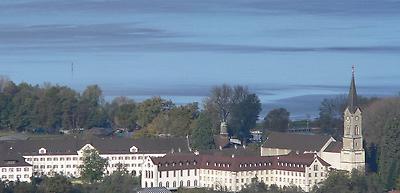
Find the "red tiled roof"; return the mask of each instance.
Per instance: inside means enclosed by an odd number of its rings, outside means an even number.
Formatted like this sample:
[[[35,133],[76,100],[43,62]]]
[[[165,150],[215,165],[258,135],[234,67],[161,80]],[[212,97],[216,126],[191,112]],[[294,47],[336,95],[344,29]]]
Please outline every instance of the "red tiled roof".
[[[306,167],[308,166],[316,159],[326,166],[329,166],[329,164],[314,154],[291,154],[283,156],[235,156],[205,155],[183,154],[169,154],[163,157],[151,158],[154,164],[158,166],[158,171],[165,171],[187,169],[209,169],[231,171],[246,171],[268,169],[282,170],[304,172]]]
[[[311,135],[301,134],[287,133],[275,132],[271,132],[262,147],[267,148],[271,148],[288,149],[297,151],[301,152],[310,151],[320,151],[322,148],[328,141],[331,137],[332,136],[326,135]]]
[[[331,142],[325,150],[325,152],[327,152],[340,153],[343,146],[344,145],[340,142]]]

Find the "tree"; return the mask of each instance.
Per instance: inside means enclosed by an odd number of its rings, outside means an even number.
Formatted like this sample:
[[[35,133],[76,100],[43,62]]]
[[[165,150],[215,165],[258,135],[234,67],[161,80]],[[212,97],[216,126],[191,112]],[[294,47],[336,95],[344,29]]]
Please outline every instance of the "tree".
[[[224,85],[215,87],[211,91],[211,95],[205,100],[205,104],[204,106],[205,112],[210,114],[214,119],[212,120],[214,133],[218,133],[216,132],[219,131],[220,122],[224,122],[228,124],[228,131],[230,136],[235,136],[245,141],[249,134],[249,130],[254,127],[259,113],[261,110],[261,105],[258,98],[256,94],[250,93],[247,87],[242,86],[238,85],[233,87],[225,84]],[[218,116],[219,120],[217,121],[215,120],[215,116]]]
[[[267,129],[268,128],[273,131],[285,132],[288,128],[289,120],[290,113],[284,108],[277,108],[279,109],[274,109],[270,111],[264,119],[264,125]]]
[[[325,131],[323,132],[328,133],[332,135],[337,138],[337,137],[341,136],[341,132],[343,127],[343,113],[347,105],[347,97],[344,95],[340,95],[333,98],[327,98],[322,101],[319,110],[319,117],[318,121],[320,125],[320,127]]]
[[[244,96],[240,97],[240,99],[232,105],[231,110],[231,119],[229,122],[230,131],[231,135],[235,135],[240,139],[248,139],[250,135],[250,129],[253,129],[256,125],[256,121],[258,120],[258,116],[261,111],[261,104],[259,99],[256,94],[245,94]],[[243,93],[242,91],[238,93]]]
[[[233,90],[229,85],[224,84],[221,86],[217,86],[212,88],[210,97],[206,100],[206,103],[208,103],[217,111],[219,118],[221,122],[227,122],[230,114],[230,110],[232,102]]]
[[[391,189],[395,188],[397,179],[400,174],[400,139],[399,141],[400,135],[400,118],[396,117],[387,123],[385,127],[385,131],[382,142],[380,146],[381,151],[379,157],[379,173],[387,189]]]
[[[198,103],[193,103],[185,105],[182,106],[174,107],[168,110],[158,114],[152,121],[150,124],[148,124],[144,130],[148,130],[148,133],[156,135],[159,134],[168,134],[174,136],[186,136],[191,134],[191,125],[193,121],[197,118],[198,114]]]
[[[175,106],[171,101],[163,99],[160,97],[152,97],[154,98],[148,99],[139,104],[138,109],[138,115],[137,113],[138,119],[138,124],[142,127],[144,127],[148,124],[153,121],[154,118],[160,113],[171,109],[171,108]]]
[[[107,115],[103,106],[104,104],[104,99],[102,95],[102,90],[97,86],[99,85],[89,85],[83,92],[79,102],[78,115],[78,122],[80,127],[88,128],[97,127],[106,127],[108,126],[107,121]]]
[[[105,170],[108,164],[108,163],[107,159],[100,157],[99,153],[94,149],[85,149],[83,153],[83,163],[80,167],[81,171],[80,173],[83,180],[89,183],[97,182],[98,181],[102,179],[105,173]]]
[[[139,178],[134,176],[126,171],[126,169],[120,168],[120,169],[114,172],[110,175],[104,177],[103,181],[100,183],[98,183],[97,188],[92,192],[101,193],[135,193],[141,187]]]
[[[318,193],[362,193],[383,193],[384,191],[383,187],[381,182],[377,176],[372,174],[370,175],[365,175],[361,173],[356,170],[352,170],[351,175],[345,171],[337,171],[333,170],[335,171],[331,171],[327,179],[323,182],[321,186],[317,187],[313,192]]]
[[[34,110],[35,104],[38,98],[36,94],[37,87],[33,87],[26,83],[22,83],[17,86],[18,90],[12,98],[11,103],[12,109],[10,113],[10,127],[15,129],[18,131],[22,131],[28,128],[32,130],[36,116]]]
[[[371,144],[375,144],[379,146],[384,138],[385,130],[385,125],[395,117],[400,117],[400,97],[395,97],[393,98],[380,99],[371,103],[363,112],[363,121],[364,137],[366,141],[369,145]]]
[[[193,128],[192,134],[190,140],[191,138],[191,142],[192,148],[193,148],[197,150],[202,150],[213,149],[215,146],[213,138],[213,134],[212,127],[211,119],[207,113],[202,112],[199,116],[193,123],[191,127]]]
[[[39,191],[37,192],[44,193],[70,193],[79,192],[72,184],[69,179],[68,179],[64,176],[56,174],[55,176],[51,177],[45,177],[39,186]]]
[[[333,98],[325,98],[321,103],[319,110],[319,116],[318,120],[319,126],[323,129],[324,133],[327,133],[331,135],[335,138],[341,138],[343,134],[343,113],[347,105],[347,96],[343,95],[340,95]],[[358,96],[357,101],[360,108],[363,109],[367,107],[371,103],[378,99],[373,97],[369,98],[361,96]]]
[[[108,114],[111,119],[114,126],[122,128],[127,128],[132,129],[136,128],[137,116],[137,107],[136,103],[132,100],[125,97],[118,97],[113,100],[111,104],[107,106],[107,108]]]

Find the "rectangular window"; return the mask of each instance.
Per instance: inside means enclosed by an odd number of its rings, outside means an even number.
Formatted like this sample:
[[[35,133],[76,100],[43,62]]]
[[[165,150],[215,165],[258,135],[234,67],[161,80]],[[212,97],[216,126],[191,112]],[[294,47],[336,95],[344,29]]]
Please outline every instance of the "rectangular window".
[[[47,158],[47,161],[52,161],[52,159],[51,158]]]
[[[16,171],[19,172],[21,171],[21,168],[17,168]]]

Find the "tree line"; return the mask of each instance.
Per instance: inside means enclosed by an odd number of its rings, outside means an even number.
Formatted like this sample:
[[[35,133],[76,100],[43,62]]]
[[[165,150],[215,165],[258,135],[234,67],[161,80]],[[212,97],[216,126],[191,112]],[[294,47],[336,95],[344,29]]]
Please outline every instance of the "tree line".
[[[4,130],[25,131],[34,131],[39,128],[48,133],[57,133],[61,128],[66,130],[79,128],[90,129],[94,127],[113,128],[126,128],[130,130],[141,129],[137,132],[136,137],[155,137],[160,135],[183,136],[194,136],[192,140],[202,142],[194,145],[201,149],[212,147],[212,135],[218,134],[221,122],[225,122],[229,125],[228,129],[229,135],[245,141],[250,137],[250,129],[255,127],[261,108],[261,104],[257,95],[249,91],[248,87],[224,85],[213,87],[203,106],[196,103],[191,103],[184,105],[177,105],[170,101],[157,96],[138,102],[123,96],[114,98],[110,103],[105,101],[100,87],[96,85],[87,86],[81,93],[66,86],[46,84],[40,86],[23,83],[17,84],[5,78],[0,78],[0,129]]]

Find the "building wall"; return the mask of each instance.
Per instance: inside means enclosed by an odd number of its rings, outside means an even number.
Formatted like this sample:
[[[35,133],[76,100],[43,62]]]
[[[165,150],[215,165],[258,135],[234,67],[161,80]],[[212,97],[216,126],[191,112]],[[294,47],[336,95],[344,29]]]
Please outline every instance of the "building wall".
[[[339,169],[340,171],[341,167],[341,155],[340,153],[330,152],[322,152],[321,157],[321,158],[327,162],[331,165],[331,168]]]
[[[288,149],[271,148],[267,148],[261,147],[261,156],[273,156],[286,155],[290,153],[292,151]]]
[[[32,165],[33,169],[33,173],[37,175],[46,175],[51,176],[57,173],[63,175],[71,177],[80,177],[80,172],[79,167],[82,163],[83,156],[78,154],[73,155],[38,155],[24,156],[26,162]],[[122,164],[128,171],[136,176],[140,175],[143,168],[143,164],[147,158],[152,157],[161,157],[166,154],[150,154],[132,153],[130,154],[100,154],[101,157],[108,159],[107,173],[110,174],[118,168],[119,164]]]
[[[22,182],[30,182],[30,178],[32,175],[32,166],[22,166],[20,167],[0,167],[0,175],[1,181],[18,181],[18,180]]]
[[[153,162],[149,159],[146,163],[145,173],[142,177],[142,187],[162,187],[172,190],[179,188],[177,187],[198,188],[207,188],[215,190],[221,190],[233,192],[239,191],[255,181],[262,182],[268,185],[276,184],[278,187],[291,186],[298,186],[308,193],[314,185],[318,185],[327,178],[329,166],[324,166],[317,158],[310,165],[305,167],[305,171],[281,170],[269,170],[269,169],[246,171],[231,171],[220,169],[203,169],[205,168],[195,169],[172,170],[166,171],[158,171],[158,166],[153,164]],[[190,175],[186,172],[190,171]]]

